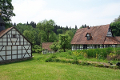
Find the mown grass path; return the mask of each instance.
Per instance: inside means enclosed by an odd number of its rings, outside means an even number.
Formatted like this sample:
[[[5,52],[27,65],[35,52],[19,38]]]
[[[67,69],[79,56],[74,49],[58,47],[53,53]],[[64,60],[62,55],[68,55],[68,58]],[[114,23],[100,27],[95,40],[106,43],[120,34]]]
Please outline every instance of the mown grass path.
[[[89,66],[85,66],[73,64],[65,63],[49,62],[45,62],[44,59],[46,57],[45,55],[33,54],[34,56],[35,57],[31,60],[30,60],[14,63],[2,65],[0,65],[0,80],[120,80],[120,70],[118,69],[101,68],[97,67]]]

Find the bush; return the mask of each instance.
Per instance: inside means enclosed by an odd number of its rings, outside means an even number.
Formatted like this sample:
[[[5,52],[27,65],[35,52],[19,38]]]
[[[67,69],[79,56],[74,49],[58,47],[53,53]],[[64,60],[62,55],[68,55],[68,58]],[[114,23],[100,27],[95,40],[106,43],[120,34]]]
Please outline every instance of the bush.
[[[54,60],[55,57],[56,59],[56,55],[53,54],[51,55],[46,59],[45,58],[45,62],[53,62]]]
[[[32,48],[32,52],[39,53],[43,52],[42,51],[42,48],[38,45],[34,45]]]
[[[52,57],[50,57],[46,59],[45,62],[52,62],[52,60],[53,62]]]

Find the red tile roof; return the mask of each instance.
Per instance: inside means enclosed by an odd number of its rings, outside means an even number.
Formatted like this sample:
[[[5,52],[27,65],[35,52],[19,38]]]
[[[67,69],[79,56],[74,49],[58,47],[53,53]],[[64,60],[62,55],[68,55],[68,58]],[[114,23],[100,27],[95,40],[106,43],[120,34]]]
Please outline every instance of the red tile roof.
[[[71,42],[71,44],[115,44],[119,43],[117,39],[119,38],[115,39],[117,38],[114,39],[112,36],[112,38],[106,37],[108,30],[110,25],[108,24],[109,25],[104,25],[100,26],[90,27],[89,29],[87,28],[78,29],[75,34]],[[91,37],[93,37],[89,40],[87,40],[86,34],[88,33],[91,33]],[[120,38],[119,39],[120,41]]]
[[[4,30],[3,29],[0,33],[0,37],[1,37],[7,32],[14,27],[9,27],[11,28],[8,28]]]
[[[42,48],[44,49],[48,49],[46,50],[53,51],[50,49],[50,45],[51,45],[54,43],[52,42],[44,42],[46,43],[42,43]]]
[[[106,37],[104,44],[120,44],[120,42],[114,37]]]

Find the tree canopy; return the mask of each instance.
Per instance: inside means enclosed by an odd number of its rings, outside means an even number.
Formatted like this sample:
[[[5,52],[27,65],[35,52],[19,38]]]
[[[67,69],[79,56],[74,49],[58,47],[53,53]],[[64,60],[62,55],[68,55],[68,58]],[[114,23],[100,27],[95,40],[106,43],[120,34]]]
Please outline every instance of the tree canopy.
[[[112,29],[113,35],[116,36],[120,36],[120,16],[114,20],[115,21],[111,23],[110,26]]]
[[[13,1],[11,0],[0,0],[0,9],[2,12],[2,17],[6,24],[6,28],[7,27],[10,25],[11,17],[16,15],[13,13],[14,6],[13,8],[13,6],[11,2]]]

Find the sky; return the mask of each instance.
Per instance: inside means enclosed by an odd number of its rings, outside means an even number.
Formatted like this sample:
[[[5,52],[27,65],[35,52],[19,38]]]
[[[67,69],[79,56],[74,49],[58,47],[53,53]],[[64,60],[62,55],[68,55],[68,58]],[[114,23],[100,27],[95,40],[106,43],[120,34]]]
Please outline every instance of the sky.
[[[29,22],[33,21],[37,23],[42,21],[46,19],[46,20],[50,20],[51,19],[55,21],[56,25],[57,25],[61,26],[66,27],[66,26],[74,28],[76,24],[78,28],[81,26],[87,24],[85,25],[93,26],[104,25],[109,24],[114,21],[115,18],[119,18],[118,17],[120,14],[120,0],[12,0],[12,5],[14,6],[14,10],[12,11],[17,15],[13,17],[12,18],[12,23],[31,23]]]

